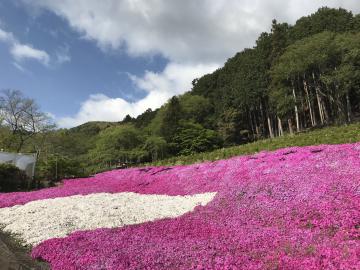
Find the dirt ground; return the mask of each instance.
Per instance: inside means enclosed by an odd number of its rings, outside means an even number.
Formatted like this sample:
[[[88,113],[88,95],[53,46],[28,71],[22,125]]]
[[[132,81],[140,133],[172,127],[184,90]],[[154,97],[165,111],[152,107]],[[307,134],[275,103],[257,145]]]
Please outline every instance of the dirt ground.
[[[45,263],[32,260],[29,254],[29,250],[25,248],[20,246],[13,238],[6,234],[0,231],[0,270],[50,270],[49,266]]]

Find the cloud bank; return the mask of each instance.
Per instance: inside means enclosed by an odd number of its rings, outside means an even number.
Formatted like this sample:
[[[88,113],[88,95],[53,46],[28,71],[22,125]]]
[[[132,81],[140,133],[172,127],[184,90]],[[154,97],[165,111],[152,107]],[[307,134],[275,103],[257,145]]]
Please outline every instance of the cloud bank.
[[[73,127],[89,121],[117,121],[121,120],[128,114],[134,117],[142,113],[148,108],[154,109],[158,108],[174,95],[183,93],[185,89],[190,89],[193,78],[210,72],[218,67],[215,65],[182,65],[171,63],[165,69],[162,73],[155,73],[148,70],[144,77],[131,76],[131,79],[137,87],[146,91],[147,95],[141,100],[134,102],[129,102],[121,98],[111,98],[101,93],[90,95],[89,99],[82,103],[79,112],[74,116],[61,118],[57,120],[60,127]]]
[[[11,32],[7,32],[0,28],[0,41],[9,44],[10,48],[10,53],[15,60],[14,65],[17,68],[22,71],[24,71],[24,69],[21,65],[20,63],[24,60],[34,60],[39,62],[43,64],[44,65],[48,65],[50,60],[48,53],[42,50],[36,49],[31,46],[32,45],[25,44],[21,44],[14,36]]]
[[[45,65],[48,65],[50,58],[48,54],[44,51],[36,49],[28,45],[24,44],[14,43],[16,44],[13,44],[11,49],[10,51],[13,57],[19,62],[26,59],[31,59],[36,60]]]
[[[91,120],[120,120],[128,113],[135,115],[139,113],[138,103],[153,108],[159,106],[158,100],[189,90],[191,80],[213,70],[223,64],[225,60],[246,47],[252,47],[259,33],[269,30],[272,19],[294,23],[297,18],[315,12],[320,6],[339,7],[347,8],[357,14],[360,10],[359,0],[272,0],[205,0],[201,1],[185,0],[181,1],[175,0],[79,0],[75,2],[71,0],[56,1],[48,0],[22,0],[33,8],[48,10],[65,19],[71,27],[80,33],[83,38],[96,42],[103,51],[112,50],[123,50],[131,56],[150,56],[159,54],[168,59],[169,63],[163,72],[155,74],[150,71],[146,72],[143,78],[136,78],[135,82],[137,86],[148,91],[148,96],[137,102],[131,103],[121,100],[123,108],[133,108],[118,111],[116,117],[112,116],[111,109],[104,108],[96,115],[92,115]],[[70,126],[90,120],[87,113],[83,113],[87,104],[103,103],[103,99],[95,100],[92,95],[88,101],[84,102],[78,114],[58,123]],[[151,96],[159,95],[154,102],[150,104]],[[201,67],[203,74],[199,74],[199,68],[189,68],[189,66]],[[179,85],[175,82],[187,80],[186,84]],[[120,98],[112,101],[119,102]],[[142,111],[147,108],[143,106]]]

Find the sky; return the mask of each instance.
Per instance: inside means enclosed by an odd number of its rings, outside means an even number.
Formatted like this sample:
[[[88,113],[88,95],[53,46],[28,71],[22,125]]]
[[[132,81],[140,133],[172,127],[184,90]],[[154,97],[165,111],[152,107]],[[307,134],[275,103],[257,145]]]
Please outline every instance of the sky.
[[[360,12],[360,4],[357,0],[189,0],[0,0],[0,89],[20,89],[26,96],[34,99],[40,105],[41,110],[51,115],[59,127],[70,128],[89,121],[120,121],[128,114],[135,117],[149,108],[154,109],[158,108],[174,95],[178,95],[190,90],[192,80],[215,70],[223,65],[226,60],[242,49],[254,46],[256,39],[261,32],[269,31],[272,19],[293,24],[302,16],[311,14],[322,6],[346,8],[356,14]]]

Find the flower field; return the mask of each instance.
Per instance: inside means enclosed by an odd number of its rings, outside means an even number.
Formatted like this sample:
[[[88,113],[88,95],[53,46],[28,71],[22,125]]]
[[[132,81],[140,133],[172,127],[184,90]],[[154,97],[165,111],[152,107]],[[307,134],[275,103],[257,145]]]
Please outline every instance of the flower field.
[[[24,193],[0,194],[0,225],[3,230],[14,234],[32,247],[32,258],[46,260],[55,269],[248,269],[360,269],[360,143],[341,145],[327,145],[285,148],[274,152],[262,152],[254,155],[237,157],[225,160],[182,166],[135,168],[102,173],[87,179],[65,180],[63,186]]]

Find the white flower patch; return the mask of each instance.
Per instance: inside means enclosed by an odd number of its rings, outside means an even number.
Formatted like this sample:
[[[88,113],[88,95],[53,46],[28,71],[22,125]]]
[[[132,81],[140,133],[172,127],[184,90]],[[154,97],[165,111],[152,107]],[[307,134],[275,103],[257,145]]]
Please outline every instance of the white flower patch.
[[[175,218],[193,210],[196,206],[200,205],[204,206],[213,199],[216,193],[208,193],[184,196],[152,195],[146,195],[126,192],[117,194],[101,193],[86,195],[79,195],[52,199],[48,199],[30,202],[24,205],[10,207],[0,209],[0,226],[5,231],[16,235],[28,245],[35,245],[45,240],[58,237],[64,237],[73,232],[80,230],[90,230],[100,228],[113,228],[133,224],[137,224],[164,218]]]

